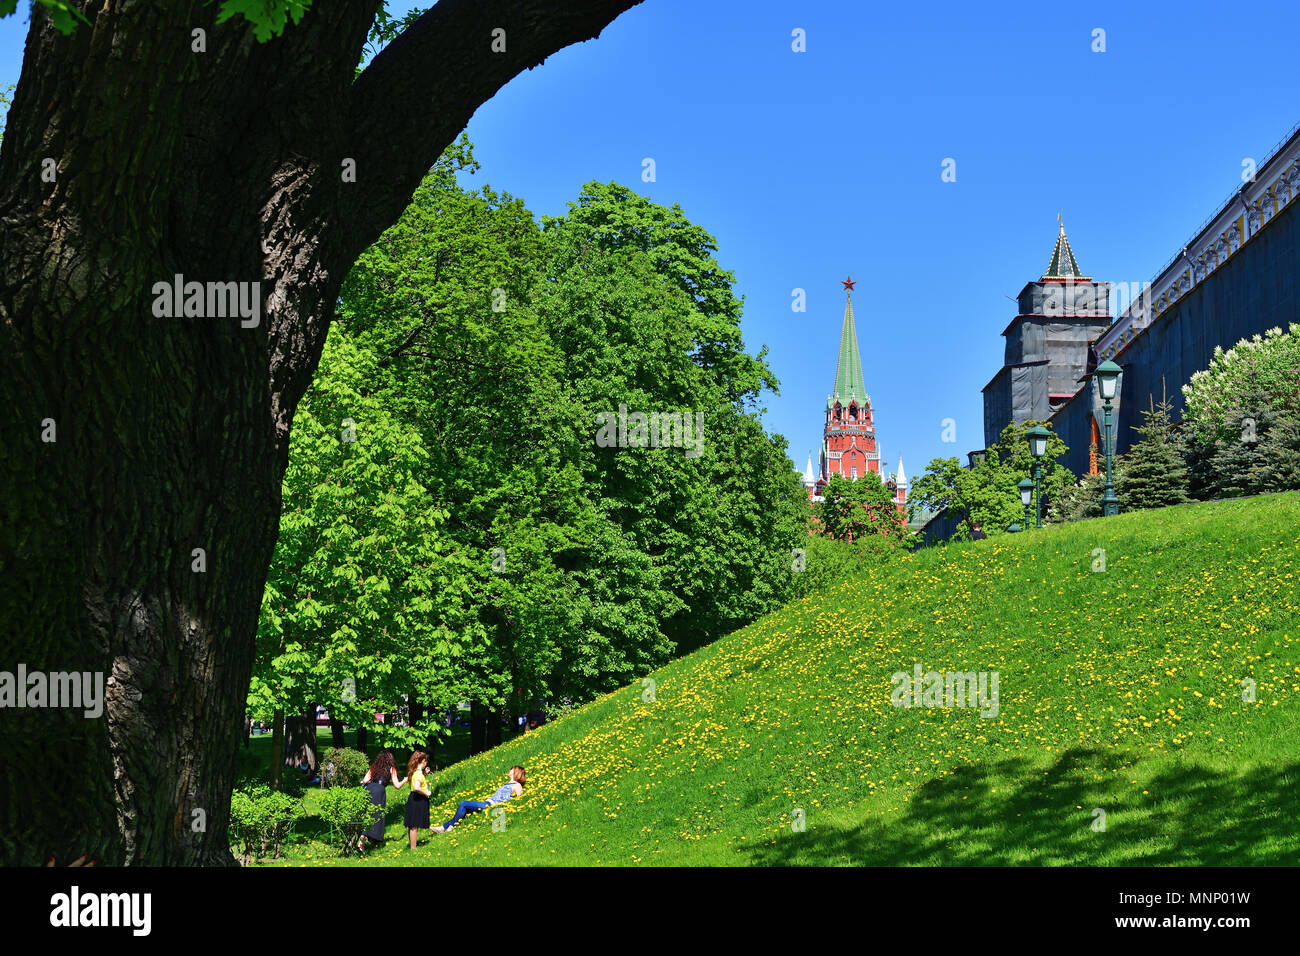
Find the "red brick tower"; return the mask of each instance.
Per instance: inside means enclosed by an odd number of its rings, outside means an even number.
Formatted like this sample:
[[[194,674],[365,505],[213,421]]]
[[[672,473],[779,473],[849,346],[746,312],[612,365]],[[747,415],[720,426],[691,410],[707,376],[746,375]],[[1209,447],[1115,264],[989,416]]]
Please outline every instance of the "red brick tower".
[[[865,476],[867,472],[880,473],[880,460],[875,434],[871,401],[866,392],[853,314],[851,295],[855,281],[850,279],[843,280],[846,297],[834,390],[828,398],[820,466],[821,475],[815,490],[818,497],[832,475],[839,474],[851,479]]]

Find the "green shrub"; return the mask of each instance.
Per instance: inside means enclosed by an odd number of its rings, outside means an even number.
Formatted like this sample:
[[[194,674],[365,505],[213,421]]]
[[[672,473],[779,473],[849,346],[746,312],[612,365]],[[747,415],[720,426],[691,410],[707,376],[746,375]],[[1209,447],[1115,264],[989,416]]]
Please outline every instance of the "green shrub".
[[[797,554],[792,557],[792,597],[801,598],[847,580],[866,575],[876,568],[900,558],[908,551],[897,539],[883,534],[868,534],[849,542],[815,534],[808,536],[798,547],[803,550],[802,562]]]
[[[364,753],[350,748],[330,748],[320,761],[319,770],[322,787],[354,787],[359,785],[369,768],[370,762]]]
[[[231,803],[231,830],[240,856],[255,859],[266,854],[268,846],[273,847],[276,859],[280,856],[281,847],[295,822],[304,814],[302,802],[287,794],[271,790],[264,785],[233,792]]]
[[[1278,409],[1295,394],[1300,373],[1300,325],[1292,323],[1286,333],[1279,328],[1270,329],[1263,335],[1241,340],[1225,352],[1220,346],[1216,348],[1209,367],[1194,374],[1182,391],[1186,400],[1185,421],[1199,442],[1240,441],[1241,407],[1253,396],[1263,395],[1265,404]]]
[[[318,806],[318,814],[331,826],[331,838],[345,856],[355,848],[361,832],[373,822],[377,808],[371,801],[368,791],[359,787],[334,786],[323,791]]]

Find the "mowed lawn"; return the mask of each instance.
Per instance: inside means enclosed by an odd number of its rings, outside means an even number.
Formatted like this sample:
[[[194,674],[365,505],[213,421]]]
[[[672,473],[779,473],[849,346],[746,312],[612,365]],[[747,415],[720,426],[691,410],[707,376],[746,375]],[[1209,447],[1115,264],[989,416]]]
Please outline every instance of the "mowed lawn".
[[[527,766],[529,786],[498,823],[478,813],[445,837],[423,832],[418,849],[409,852],[400,819],[406,790],[390,796],[388,842],[361,865],[657,864],[1027,865],[1293,864],[1300,857],[1300,492],[1135,513],[923,552],[800,601],[652,674],[557,721],[434,775],[434,820],[450,814],[458,798],[486,798],[515,762]],[[987,719],[975,708],[898,708],[891,703],[891,674],[923,670],[999,673],[999,713]],[[288,865],[354,865],[316,842],[291,849]]]

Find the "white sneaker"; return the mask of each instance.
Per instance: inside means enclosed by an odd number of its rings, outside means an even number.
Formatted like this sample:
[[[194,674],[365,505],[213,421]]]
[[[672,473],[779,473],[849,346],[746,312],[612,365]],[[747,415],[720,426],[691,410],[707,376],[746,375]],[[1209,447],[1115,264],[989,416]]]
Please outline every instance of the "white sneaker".
[[[430,827],[432,833],[445,833],[445,828],[440,825]]]

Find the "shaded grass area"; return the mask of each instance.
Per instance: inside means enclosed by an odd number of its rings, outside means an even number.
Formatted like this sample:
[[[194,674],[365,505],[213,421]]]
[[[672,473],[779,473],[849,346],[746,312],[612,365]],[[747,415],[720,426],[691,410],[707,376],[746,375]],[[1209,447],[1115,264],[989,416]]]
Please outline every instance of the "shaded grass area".
[[[406,790],[390,797],[388,843],[362,864],[1029,865],[1291,864],[1300,859],[1297,795],[1300,765],[1300,494],[1290,493],[1143,512],[926,551],[805,598],[650,675],[655,685],[633,684],[490,752],[455,763],[433,777],[435,822],[450,815],[458,799],[487,797],[515,762],[528,766],[530,786],[497,823],[479,813],[445,836],[422,835],[419,849],[407,851],[400,816]],[[923,670],[999,672],[998,715],[984,718],[977,709],[894,707],[891,674]],[[293,846],[288,863],[345,864],[323,845]],[[1106,831],[1094,830],[1095,810],[1106,811]]]

